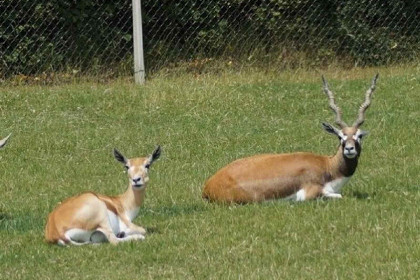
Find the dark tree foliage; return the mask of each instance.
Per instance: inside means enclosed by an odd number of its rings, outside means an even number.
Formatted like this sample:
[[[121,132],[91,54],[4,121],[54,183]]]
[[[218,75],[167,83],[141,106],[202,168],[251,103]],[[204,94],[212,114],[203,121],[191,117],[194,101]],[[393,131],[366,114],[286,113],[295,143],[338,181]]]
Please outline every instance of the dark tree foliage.
[[[403,58],[418,57],[420,41],[420,3],[415,0],[372,1],[366,0],[343,1],[333,0],[316,1],[306,0],[210,0],[206,1],[188,0],[142,0],[145,55],[147,68],[158,67],[160,57],[164,56],[167,62],[192,59],[196,57],[231,57],[248,55],[257,48],[264,53],[280,52],[285,50],[308,53],[315,57],[327,53],[334,56],[348,58],[361,65],[379,65],[399,61]],[[28,75],[43,72],[65,71],[74,68],[86,72],[120,63],[131,58],[132,48],[132,18],[131,1],[79,0],[0,0],[0,77],[22,73]]]

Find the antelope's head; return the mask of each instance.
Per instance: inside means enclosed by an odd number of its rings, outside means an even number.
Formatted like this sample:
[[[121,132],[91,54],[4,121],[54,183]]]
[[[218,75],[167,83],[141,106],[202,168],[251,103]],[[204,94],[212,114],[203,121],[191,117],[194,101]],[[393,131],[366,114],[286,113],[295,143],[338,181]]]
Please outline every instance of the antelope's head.
[[[148,172],[153,162],[159,158],[161,153],[161,149],[159,145],[153,152],[150,156],[130,159],[128,159],[121,154],[117,149],[114,149],[114,156],[116,160],[124,164],[124,166],[127,170],[127,173],[129,177],[129,181],[133,188],[138,189],[144,188],[149,180]]]
[[[323,84],[323,88],[329,100],[329,105],[335,114],[336,115],[335,122],[340,128],[339,129],[327,123],[322,123],[324,129],[328,132],[335,135],[339,138],[341,145],[344,157],[350,159],[356,158],[360,155],[361,151],[361,146],[362,138],[369,133],[360,129],[360,126],[364,123],[365,117],[365,112],[370,105],[372,97],[373,92],[374,92],[379,74],[376,74],[372,81],[370,88],[367,91],[365,95],[365,101],[360,107],[357,119],[350,127],[342,120],[341,115],[341,110],[335,103],[334,97],[333,93],[329,90],[327,80],[322,76]]]
[[[6,145],[6,144],[8,140],[11,135],[10,133],[9,135],[1,140],[0,141],[0,148],[1,148]]]

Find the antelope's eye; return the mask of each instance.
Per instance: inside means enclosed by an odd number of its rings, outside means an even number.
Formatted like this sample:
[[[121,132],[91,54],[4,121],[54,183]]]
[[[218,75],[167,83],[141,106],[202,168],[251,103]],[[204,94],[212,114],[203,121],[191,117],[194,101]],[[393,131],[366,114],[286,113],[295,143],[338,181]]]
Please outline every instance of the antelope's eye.
[[[130,167],[126,165],[124,166],[126,170],[130,169],[128,168]]]
[[[151,168],[150,167],[150,164],[146,164],[145,167],[147,169]]]

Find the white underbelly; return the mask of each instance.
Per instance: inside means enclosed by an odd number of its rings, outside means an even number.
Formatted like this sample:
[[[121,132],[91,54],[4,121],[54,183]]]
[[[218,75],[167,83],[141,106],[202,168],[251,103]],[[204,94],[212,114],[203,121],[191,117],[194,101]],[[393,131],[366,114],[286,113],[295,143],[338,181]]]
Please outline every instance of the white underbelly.
[[[83,244],[84,243],[97,243],[106,242],[107,240],[106,236],[100,231],[94,230],[87,230],[76,228],[68,229],[65,234],[66,238],[75,243]],[[126,231],[127,227],[122,221],[113,211],[107,210],[108,219],[112,230],[115,235],[123,231]]]
[[[65,232],[65,235],[67,239],[72,241],[76,243],[86,243],[90,242],[92,234],[95,231],[93,230],[87,230],[76,228],[72,228],[74,229],[70,229]]]
[[[102,231],[98,230],[86,230],[77,228],[73,228],[66,231],[65,234],[66,237],[71,244],[77,245],[81,245],[93,243],[103,243],[108,241],[107,237],[106,236]],[[66,244],[63,240],[59,240],[58,243],[60,245],[66,245]]]

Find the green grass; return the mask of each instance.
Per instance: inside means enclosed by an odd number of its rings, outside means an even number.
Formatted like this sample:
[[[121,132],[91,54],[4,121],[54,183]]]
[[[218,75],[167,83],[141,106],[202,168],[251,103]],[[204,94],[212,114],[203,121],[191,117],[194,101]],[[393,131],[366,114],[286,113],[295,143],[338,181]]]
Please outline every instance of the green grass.
[[[372,77],[378,70],[381,74],[372,104],[363,128],[369,131],[356,175],[343,190],[344,199],[336,201],[315,201],[302,203],[270,202],[260,204],[227,206],[208,204],[200,198],[204,181],[218,169],[237,158],[260,153],[273,152],[309,151],[325,154],[335,154],[337,139],[323,132],[320,125],[321,121],[333,122],[334,117],[321,90],[320,73],[303,71],[279,73],[225,73],[205,76],[155,77],[142,87],[122,81],[101,85],[91,83],[45,87],[37,86],[0,88],[1,137],[13,132],[10,142],[0,153],[0,279],[319,279],[420,279],[420,249],[419,184],[420,71],[418,67],[395,67],[386,69],[328,70],[324,72],[348,123],[353,121]],[[43,231],[47,215],[60,200],[86,190],[112,195],[124,192],[127,182],[123,169],[112,157],[112,148],[116,147],[128,157],[142,156],[151,153],[157,144],[163,145],[163,156],[153,167],[145,204],[135,222],[149,229],[150,233],[144,242],[110,245],[63,248],[46,244],[43,239]]]

